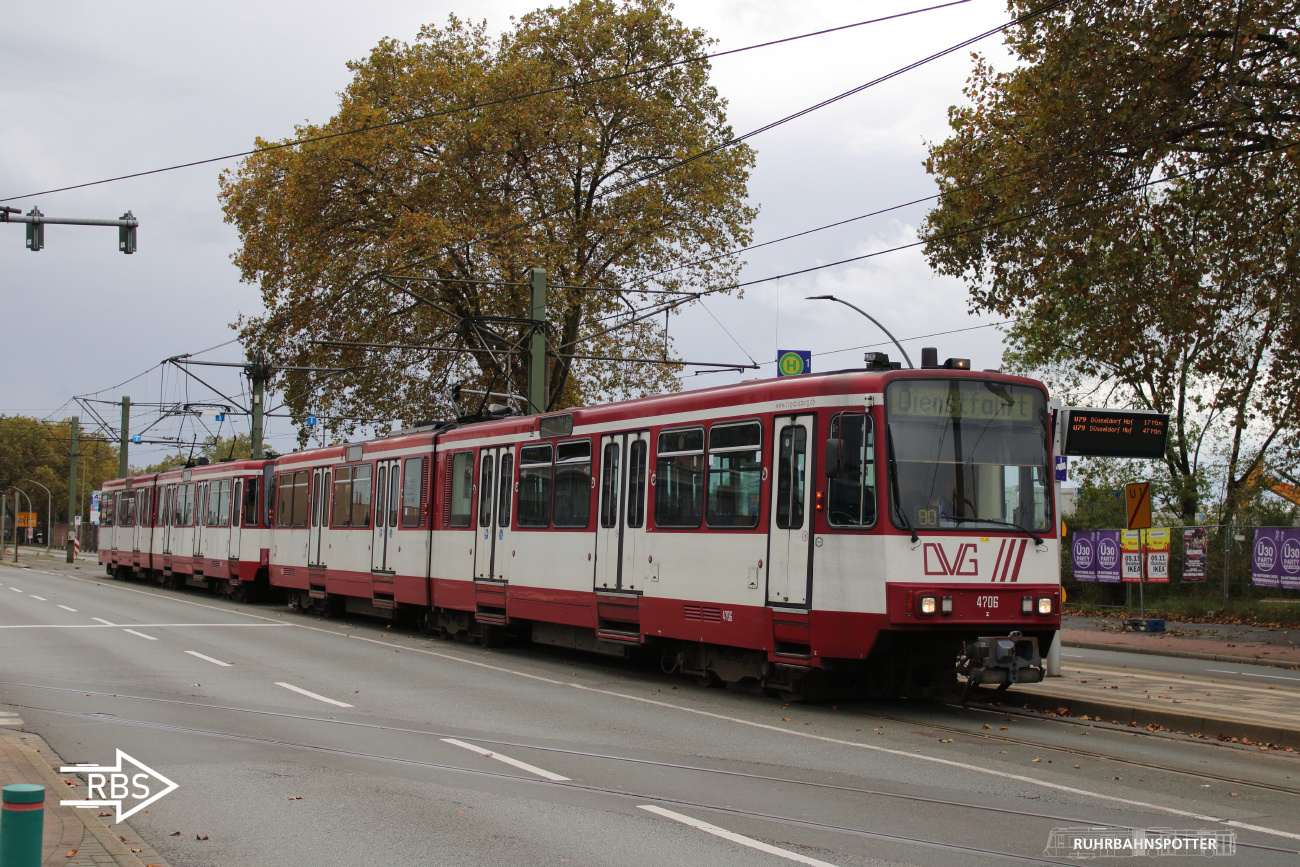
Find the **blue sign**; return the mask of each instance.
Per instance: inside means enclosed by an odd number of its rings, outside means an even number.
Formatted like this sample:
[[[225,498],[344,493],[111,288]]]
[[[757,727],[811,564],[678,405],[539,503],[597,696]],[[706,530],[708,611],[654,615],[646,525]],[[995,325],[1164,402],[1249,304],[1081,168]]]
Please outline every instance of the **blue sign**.
[[[224,422],[225,413],[219,413],[215,415],[215,421],[220,422]]]
[[[778,350],[777,367],[778,376],[790,376],[803,374],[811,372],[811,351],[793,350]]]
[[[142,442],[142,435],[135,435],[130,438],[132,443],[138,444]]]
[[[306,426],[317,426],[317,417],[314,415],[308,415],[306,418]]]
[[[1055,479],[1058,482],[1064,482],[1068,480],[1068,457],[1059,455],[1054,457]]]

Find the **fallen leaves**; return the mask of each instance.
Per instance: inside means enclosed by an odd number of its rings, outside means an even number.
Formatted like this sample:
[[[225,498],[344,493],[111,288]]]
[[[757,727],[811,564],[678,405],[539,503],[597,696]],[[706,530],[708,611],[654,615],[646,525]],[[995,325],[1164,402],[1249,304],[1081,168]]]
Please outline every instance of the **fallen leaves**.
[[[288,800],[301,800],[303,796],[289,796]]]
[[[172,833],[167,836],[177,836],[181,835],[181,831],[179,831],[170,832]]]
[[[78,849],[74,848],[68,852],[65,856],[67,858],[71,858],[77,855]]]
[[[954,739],[950,738],[942,738],[938,740],[941,743],[952,743]]]
[[[196,840],[205,841],[209,839],[208,835],[204,835],[196,834]]]
[[[70,779],[63,778],[63,782],[70,787],[79,787],[79,782]]]

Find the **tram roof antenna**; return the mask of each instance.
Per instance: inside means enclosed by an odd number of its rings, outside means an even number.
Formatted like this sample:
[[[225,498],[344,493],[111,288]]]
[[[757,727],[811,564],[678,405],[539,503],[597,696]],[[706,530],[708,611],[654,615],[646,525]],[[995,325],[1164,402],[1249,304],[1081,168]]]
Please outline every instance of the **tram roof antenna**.
[[[907,353],[898,341],[887,328],[874,317],[855,305],[849,302],[831,295],[808,296],[805,300],[829,300],[838,302],[855,310],[878,326],[900,351],[907,363],[908,367],[914,369],[915,367]]]

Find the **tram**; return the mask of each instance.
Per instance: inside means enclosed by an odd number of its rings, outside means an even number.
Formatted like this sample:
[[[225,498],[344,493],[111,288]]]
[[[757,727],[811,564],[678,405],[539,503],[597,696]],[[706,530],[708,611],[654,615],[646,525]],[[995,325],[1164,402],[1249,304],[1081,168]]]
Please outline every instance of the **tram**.
[[[971,369],[964,358],[937,364],[930,350],[921,369],[902,369],[882,353],[867,353],[865,368],[769,379],[524,417],[498,405],[478,419],[424,425],[371,441],[302,450],[269,460],[222,463],[105,483],[100,559],[112,574],[200,584],[235,595],[257,586],[284,595],[290,605],[328,615],[348,612],[416,620],[423,628],[491,645],[511,638],[614,655],[657,654],[664,667],[705,683],[749,685],[800,698],[816,683],[859,689],[870,695],[924,694],[947,685],[1034,683],[1044,676],[1042,656],[1060,625],[1059,545],[1051,464],[1052,422],[1045,387],[1031,379]]]

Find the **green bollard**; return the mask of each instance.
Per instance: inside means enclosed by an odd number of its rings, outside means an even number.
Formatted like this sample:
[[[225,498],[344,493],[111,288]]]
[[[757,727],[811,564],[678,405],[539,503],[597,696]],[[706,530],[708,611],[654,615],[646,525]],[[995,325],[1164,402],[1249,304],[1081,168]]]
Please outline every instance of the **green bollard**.
[[[31,784],[16,784],[3,787],[2,802],[0,813],[0,867],[39,867],[42,859],[43,825],[45,791],[43,786]]]

